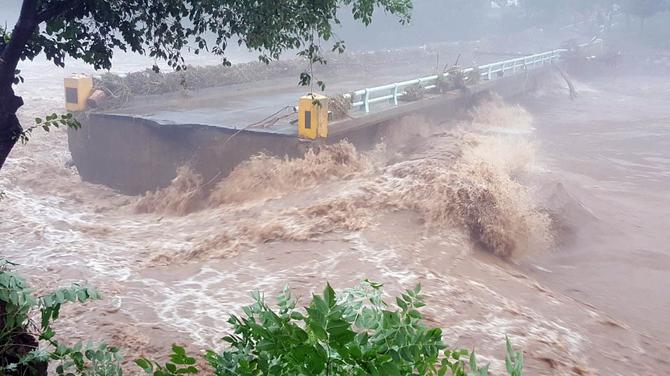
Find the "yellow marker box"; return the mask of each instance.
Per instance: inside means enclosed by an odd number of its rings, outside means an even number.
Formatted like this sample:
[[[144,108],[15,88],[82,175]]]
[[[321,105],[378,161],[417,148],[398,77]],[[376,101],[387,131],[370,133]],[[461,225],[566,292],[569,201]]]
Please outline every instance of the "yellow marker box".
[[[298,134],[300,138],[313,139],[320,137],[325,138],[328,134],[328,97],[322,95],[314,94],[304,96],[299,99],[298,106]]]
[[[65,94],[65,108],[69,111],[83,111],[86,107],[86,102],[93,88],[93,80],[91,76],[83,75],[72,75],[74,76],[64,78]]]

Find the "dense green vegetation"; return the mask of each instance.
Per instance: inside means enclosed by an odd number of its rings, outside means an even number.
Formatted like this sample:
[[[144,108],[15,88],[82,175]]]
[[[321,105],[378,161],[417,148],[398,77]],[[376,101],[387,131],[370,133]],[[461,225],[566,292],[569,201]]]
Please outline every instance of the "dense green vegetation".
[[[53,321],[59,318],[62,305],[68,303],[83,303],[87,301],[100,299],[100,295],[95,288],[82,284],[74,284],[70,287],[60,288],[42,296],[35,296],[22,277],[12,271],[10,262],[0,258],[0,375],[46,375],[47,364],[52,364],[58,375],[90,375],[109,376],[121,374],[120,362],[121,358],[118,349],[101,344],[79,342],[72,344],[59,341],[52,326]]]
[[[278,310],[270,308],[260,293],[253,294],[254,303],[244,308],[244,317],[232,315],[229,321],[235,331],[222,339],[229,345],[222,353],[208,350],[205,357],[216,375],[436,375],[488,375],[488,366],[478,366],[474,351],[449,348],[444,344],[441,328],[427,328],[422,322],[422,316],[418,309],[424,306],[420,285],[395,299],[396,306],[392,307],[382,300],[382,285],[367,281],[360,286],[348,289],[338,295],[328,284],[321,295],[313,295],[312,300],[306,308],[299,310],[287,287],[277,298]],[[180,347],[174,347],[171,361],[163,366],[146,359],[136,361],[146,372],[157,376],[178,374],[181,370],[188,373],[195,371],[194,358],[188,358]],[[506,364],[509,375],[521,375],[523,365],[522,354],[513,351],[508,341]]]
[[[163,364],[145,358],[137,359],[136,364],[147,373],[159,376],[187,374],[246,375],[432,375],[477,376],[488,375],[488,365],[479,365],[474,351],[450,348],[445,345],[441,328],[426,328],[419,309],[425,305],[419,286],[396,297],[394,307],[383,300],[382,285],[367,281],[359,286],[345,290],[338,295],[328,284],[321,295],[314,295],[308,307],[298,308],[287,287],[277,298],[277,309],[270,307],[260,292],[252,293],[253,304],[243,308],[243,316],[232,315],[228,321],[233,331],[222,339],[227,343],[223,351],[205,350],[202,362],[187,354],[182,346],[173,345],[168,362]],[[72,344],[61,342],[52,327],[52,322],[59,317],[61,306],[66,303],[82,303],[100,298],[100,294],[90,286],[77,284],[37,297],[22,278],[11,270],[12,263],[2,260],[0,264],[0,302],[4,303],[0,316],[0,375],[45,375],[48,365],[59,375],[122,375],[120,349],[101,344],[79,342]],[[511,376],[520,376],[523,368],[522,353],[514,351],[507,340],[506,369]]]

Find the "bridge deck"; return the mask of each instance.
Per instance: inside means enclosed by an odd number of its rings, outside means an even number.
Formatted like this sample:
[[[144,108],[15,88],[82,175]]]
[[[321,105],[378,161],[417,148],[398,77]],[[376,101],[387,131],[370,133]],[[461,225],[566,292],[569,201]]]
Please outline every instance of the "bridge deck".
[[[253,84],[243,84],[203,89],[191,92],[141,97],[119,109],[94,112],[100,114],[148,120],[160,125],[202,125],[235,130],[244,129],[251,132],[271,133],[297,136],[297,126],[290,123],[288,119],[282,119],[271,126],[263,127],[249,126],[259,122],[278,112],[282,114],[292,111],[293,106],[297,105],[298,98],[304,95],[310,89],[296,85],[296,78],[265,81]],[[360,88],[363,83],[371,86],[383,84],[404,77],[408,79],[417,75],[417,71],[409,72],[408,67],[397,67],[375,76],[364,74],[352,74],[343,79],[339,77],[324,78],[327,84],[326,94],[339,94]],[[352,116],[361,116],[364,114],[356,114],[354,110]]]

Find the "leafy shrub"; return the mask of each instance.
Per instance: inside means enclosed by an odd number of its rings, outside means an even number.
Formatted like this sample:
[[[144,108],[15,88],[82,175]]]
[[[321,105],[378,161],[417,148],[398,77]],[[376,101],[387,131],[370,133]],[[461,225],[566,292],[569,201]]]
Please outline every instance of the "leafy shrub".
[[[390,307],[382,298],[382,285],[367,281],[360,286],[346,290],[338,296],[329,284],[321,295],[314,295],[309,305],[299,310],[287,287],[278,297],[278,309],[274,310],[266,303],[263,295],[257,292],[252,295],[254,304],[243,308],[244,316],[232,315],[228,321],[233,327],[233,333],[223,338],[228,347],[222,352],[206,350],[205,358],[216,375],[433,375],[478,376],[488,375],[488,366],[478,367],[475,353],[464,349],[450,349],[442,342],[442,329],[426,327],[422,322],[422,314],[417,310],[425,305],[418,286],[396,298],[396,308]],[[143,357],[135,362],[146,372],[158,376],[198,373],[196,360],[188,356],[182,347],[173,346],[170,362],[163,365]],[[511,376],[521,376],[523,365],[522,353],[514,352],[507,340],[506,369]]]
[[[425,305],[418,286],[395,299],[396,307],[389,306],[382,298],[382,285],[366,281],[359,286],[345,290],[338,296],[329,284],[321,295],[314,295],[306,308],[299,310],[287,287],[278,297],[278,309],[272,309],[259,292],[251,294],[255,303],[243,308],[244,316],[232,315],[228,321],[233,327],[233,333],[223,338],[228,345],[224,351],[207,350],[204,358],[215,375],[425,375],[488,376],[488,365],[479,367],[474,351],[448,348],[443,342],[441,329],[426,327],[418,310]],[[62,304],[100,299],[100,294],[92,287],[77,283],[36,298],[23,279],[10,270],[12,264],[0,258],[0,375],[46,375],[48,364],[52,364],[58,375],[122,376],[121,357],[117,348],[101,344],[79,342],[71,346],[58,341],[51,324],[59,317]],[[174,345],[168,362],[163,365],[145,358],[137,359],[135,363],[146,372],[158,376],[196,374],[202,369],[195,358],[188,355],[183,347]],[[523,354],[515,352],[507,339],[506,368],[510,376],[522,376]],[[35,316],[41,317],[38,324],[30,319]]]
[[[121,357],[116,348],[101,344],[79,342],[71,346],[57,340],[51,323],[59,317],[61,307],[65,303],[80,303],[101,298],[97,290],[89,286],[81,284],[74,284],[70,287],[58,289],[43,296],[35,296],[23,278],[11,271],[11,266],[16,265],[0,258],[0,375],[45,375],[48,362],[54,364],[56,373],[60,375],[93,375],[106,376],[121,375],[120,361]],[[40,323],[33,322],[31,317],[40,316]],[[39,346],[38,340],[42,341],[43,346]]]

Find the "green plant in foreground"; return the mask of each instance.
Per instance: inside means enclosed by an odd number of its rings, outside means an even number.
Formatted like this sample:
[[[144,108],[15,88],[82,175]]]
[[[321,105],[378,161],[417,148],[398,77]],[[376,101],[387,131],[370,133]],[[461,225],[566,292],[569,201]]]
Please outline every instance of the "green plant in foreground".
[[[510,376],[521,376],[523,368],[523,354],[520,352],[514,351],[510,341],[506,335],[506,355],[505,359],[506,369]]]
[[[182,346],[173,345],[170,357],[170,361],[163,366],[153,361],[143,358],[138,359],[134,362],[147,373],[151,373],[156,376],[163,376],[189,374],[197,374],[198,370],[196,366],[196,359],[187,355],[185,350]]]
[[[96,300],[101,298],[97,290],[87,285],[77,284],[56,290],[43,296],[35,296],[23,278],[11,271],[12,263],[0,258],[0,375],[37,375],[46,374],[46,368],[49,363],[55,365],[55,372],[60,375],[94,375],[104,376],[121,375],[120,361],[121,357],[116,348],[101,344],[79,342],[71,346],[57,340],[51,323],[59,317],[62,305],[66,303],[83,303],[89,300]],[[31,320],[35,316],[39,316],[40,322],[36,323]],[[41,341],[41,346],[37,341]]]
[[[435,375],[476,376],[488,375],[488,365],[479,368],[474,351],[448,348],[442,341],[442,329],[428,328],[422,322],[422,314],[417,310],[425,305],[418,286],[395,299],[397,307],[390,307],[382,298],[382,285],[367,281],[360,286],[346,290],[338,295],[328,284],[321,295],[314,295],[309,305],[299,310],[287,287],[277,298],[279,308],[275,310],[268,306],[262,293],[252,293],[254,303],[243,308],[244,316],[232,315],[228,321],[233,327],[233,333],[223,338],[228,347],[221,352],[207,350],[204,356],[216,375]],[[135,361],[146,373],[161,376],[197,373],[196,359],[188,356],[182,347],[173,346],[169,362],[163,365],[143,357]],[[523,366],[522,354],[514,351],[507,339],[506,369],[511,376],[520,376]]]
[[[233,333],[223,338],[228,345],[224,351],[207,350],[204,357],[209,366],[206,372],[218,375],[427,375],[484,376],[489,374],[488,366],[478,367],[476,354],[465,349],[450,349],[442,342],[442,329],[426,327],[418,310],[425,305],[418,286],[396,298],[393,308],[382,299],[382,285],[365,280],[365,284],[345,290],[338,295],[328,284],[322,295],[314,295],[308,307],[299,310],[287,287],[278,297],[278,309],[269,308],[261,292],[252,293],[254,304],[243,308],[244,316],[232,315],[228,321],[233,327]],[[100,299],[99,292],[90,286],[77,284],[37,297],[21,277],[11,271],[12,263],[0,258],[0,375],[46,375],[48,364],[59,375],[121,376],[121,358],[118,349],[106,345],[80,342],[70,346],[58,341],[51,324],[58,317],[63,303]],[[201,370],[195,358],[188,355],[183,347],[174,345],[168,362],[163,365],[143,357],[134,362],[146,372],[157,376],[196,374]],[[521,376],[523,367],[522,353],[513,351],[510,341],[506,338],[507,353],[505,359],[506,371],[512,376]],[[41,318],[38,324],[30,319],[37,315]]]

